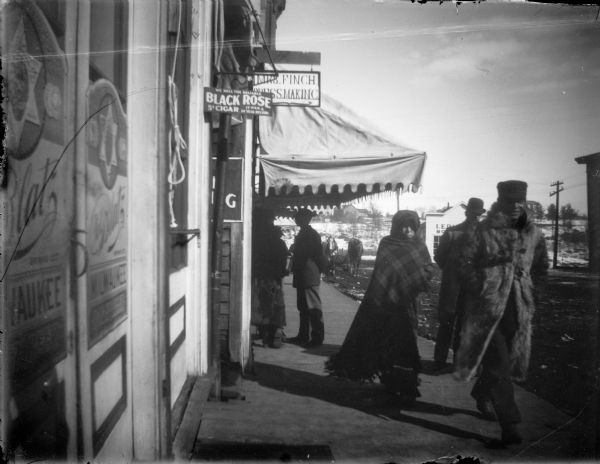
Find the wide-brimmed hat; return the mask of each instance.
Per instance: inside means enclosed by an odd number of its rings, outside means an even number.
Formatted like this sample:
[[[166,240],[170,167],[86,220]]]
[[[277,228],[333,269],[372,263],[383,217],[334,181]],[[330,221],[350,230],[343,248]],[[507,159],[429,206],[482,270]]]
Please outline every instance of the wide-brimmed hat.
[[[523,181],[515,180],[510,180],[506,181],[500,182],[497,185],[498,195],[498,199],[513,202],[521,202],[526,200],[527,188],[527,183]]]
[[[466,206],[466,211],[474,214],[479,215],[483,214],[486,210],[483,207],[484,203],[482,199],[474,197],[473,197],[468,200],[467,208]]]

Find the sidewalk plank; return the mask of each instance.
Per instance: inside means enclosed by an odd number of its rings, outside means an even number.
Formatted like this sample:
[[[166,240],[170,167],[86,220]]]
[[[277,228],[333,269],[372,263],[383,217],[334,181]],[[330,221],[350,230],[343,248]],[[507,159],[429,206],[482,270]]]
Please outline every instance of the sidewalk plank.
[[[181,423],[178,429],[173,442],[173,453],[175,458],[179,460],[188,460],[192,457],[192,452],[201,423],[204,407],[207,403],[210,392],[212,380],[212,376],[208,375],[196,378]]]
[[[341,345],[358,307],[358,302],[342,294],[329,284],[323,282],[321,289],[326,334],[324,346],[310,350],[293,344],[285,344],[279,349],[267,348],[256,342],[253,348],[255,356],[254,376],[244,379],[242,386],[244,400],[224,402],[208,402],[204,407],[202,423],[197,438],[194,460],[200,460],[199,447],[223,443],[269,445],[328,446],[337,462],[423,462],[446,456],[476,456],[483,462],[536,459],[555,460],[568,458],[569,417],[539,398],[517,386],[516,395],[524,420],[521,429],[526,442],[522,445],[503,450],[490,450],[485,447],[486,440],[500,436],[498,423],[488,422],[479,417],[470,394],[472,383],[458,383],[449,375],[421,375],[421,397],[413,410],[403,410],[391,400],[379,384],[362,384],[332,377],[325,372],[324,361]],[[295,304],[296,293],[287,278],[284,286],[287,320],[286,335],[293,336],[297,334],[298,316]],[[419,337],[419,350],[425,363],[433,357],[433,342]]]

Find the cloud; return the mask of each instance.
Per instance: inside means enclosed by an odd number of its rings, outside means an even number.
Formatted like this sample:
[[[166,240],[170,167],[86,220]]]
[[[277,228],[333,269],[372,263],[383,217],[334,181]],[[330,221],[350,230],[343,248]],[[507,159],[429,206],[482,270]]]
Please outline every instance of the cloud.
[[[495,40],[489,40],[478,34],[466,40],[459,38],[441,38],[437,48],[431,50],[429,55],[423,54],[419,55],[423,61],[419,66],[419,71],[415,76],[412,83],[421,86],[433,86],[460,81],[466,84],[470,80],[486,77],[491,73],[496,72],[499,68],[497,64],[504,66],[508,63],[522,60],[520,46],[516,41],[511,39]]]

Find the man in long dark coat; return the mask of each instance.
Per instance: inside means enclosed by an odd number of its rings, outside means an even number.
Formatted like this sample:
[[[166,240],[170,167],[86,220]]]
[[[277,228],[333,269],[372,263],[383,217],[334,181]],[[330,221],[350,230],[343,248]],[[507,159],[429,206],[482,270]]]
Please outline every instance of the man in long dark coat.
[[[316,347],[323,344],[324,336],[324,325],[320,294],[321,273],[325,271],[326,261],[322,248],[320,235],[309,225],[313,214],[309,209],[300,209],[295,217],[296,223],[300,228],[293,245],[292,271],[293,275],[293,285],[297,290],[297,307],[299,311],[300,325],[298,335],[289,341],[302,344],[306,343],[308,347]]]
[[[442,275],[438,309],[439,327],[436,339],[434,354],[434,364],[436,369],[440,369],[445,366],[451,342],[455,354],[458,347],[459,335],[455,329],[459,329],[464,303],[464,289],[460,279],[457,267],[461,241],[464,235],[473,233],[479,221],[479,217],[485,212],[482,199],[476,198],[469,198],[465,213],[466,219],[462,223],[448,228],[444,231],[434,255],[434,259],[442,271]]]
[[[521,181],[507,181],[498,183],[498,200],[492,207],[486,219],[480,222],[461,253],[461,266],[469,283],[469,287],[461,333],[461,338],[455,364],[455,376],[462,380],[469,380],[474,376],[481,363],[481,373],[471,393],[475,399],[480,410],[482,405],[491,403],[502,431],[498,444],[502,446],[521,443],[522,438],[516,426],[521,420],[520,411],[515,401],[512,379],[521,380],[525,378],[530,356],[531,326],[534,309],[534,278],[547,272],[548,265],[547,250],[543,234],[530,220],[525,207],[527,184]]]

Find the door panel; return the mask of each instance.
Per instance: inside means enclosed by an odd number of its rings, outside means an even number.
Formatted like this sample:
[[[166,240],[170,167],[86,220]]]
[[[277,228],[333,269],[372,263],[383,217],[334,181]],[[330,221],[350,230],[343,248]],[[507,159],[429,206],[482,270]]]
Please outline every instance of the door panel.
[[[128,159],[127,121],[126,108],[128,3],[120,0],[93,0],[89,2],[79,2],[79,24],[78,117],[79,125],[85,125],[85,135],[78,144],[77,186],[79,243],[85,266],[78,278],[78,333],[79,389],[81,401],[82,456],[97,462],[120,461],[130,459],[132,454],[130,371],[130,331],[127,288],[128,274],[128,213],[127,209]]]
[[[2,266],[2,277],[7,303],[3,305],[6,339],[4,408],[8,424],[6,430],[9,451],[15,452],[16,457],[61,459],[68,456],[69,443],[73,444],[75,424],[74,405],[65,401],[65,392],[75,390],[75,358],[67,337],[73,326],[73,309],[69,276],[70,229],[73,217],[73,171],[72,152],[68,145],[70,133],[69,117],[72,113],[69,95],[68,69],[64,49],[64,27],[65,9],[56,5],[50,18],[35,1],[8,2],[3,9],[3,50],[8,98],[6,102],[7,118],[6,148],[9,159],[6,193],[7,205]]]

